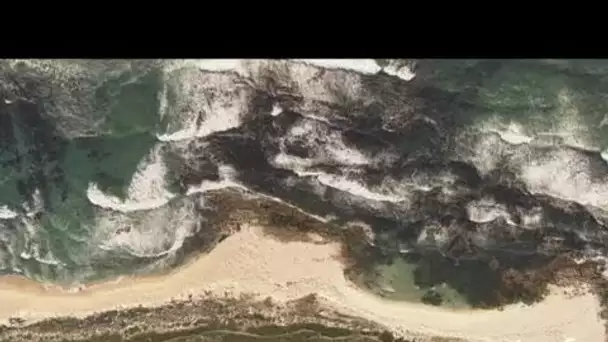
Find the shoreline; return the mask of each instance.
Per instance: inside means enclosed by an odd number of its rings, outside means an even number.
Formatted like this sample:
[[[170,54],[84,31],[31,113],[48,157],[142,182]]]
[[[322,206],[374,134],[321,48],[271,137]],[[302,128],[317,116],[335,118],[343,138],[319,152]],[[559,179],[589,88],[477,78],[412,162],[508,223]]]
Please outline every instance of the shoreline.
[[[590,293],[569,297],[563,294],[564,288],[552,287],[552,293],[540,303],[528,307],[522,304],[510,305],[501,310],[465,309],[444,308],[403,301],[393,301],[379,297],[346,280],[340,260],[340,246],[338,242],[310,243],[300,241],[284,242],[264,233],[260,227],[243,225],[241,231],[233,234],[217,245],[209,252],[191,259],[182,266],[160,275],[149,276],[124,276],[116,280],[88,284],[79,291],[43,284],[18,276],[3,276],[0,281],[0,322],[5,323],[12,317],[20,317],[30,323],[48,318],[67,316],[82,318],[98,312],[136,307],[159,307],[174,300],[186,300],[190,298],[204,298],[209,294],[237,298],[241,295],[253,294],[262,299],[268,297],[277,302],[285,302],[316,294],[321,304],[332,310],[380,324],[398,335],[406,335],[410,333],[461,338],[473,341],[564,341],[571,337],[573,341],[604,342],[606,334],[603,321],[599,319],[600,301]]]

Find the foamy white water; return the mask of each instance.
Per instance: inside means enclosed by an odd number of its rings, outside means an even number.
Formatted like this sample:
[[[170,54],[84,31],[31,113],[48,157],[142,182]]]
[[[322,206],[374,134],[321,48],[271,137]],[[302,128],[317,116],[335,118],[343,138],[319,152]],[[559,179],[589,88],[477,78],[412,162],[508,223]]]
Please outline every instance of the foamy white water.
[[[220,181],[202,181],[200,185],[190,187],[187,192],[187,195],[192,195],[198,193],[203,193],[209,191],[227,188],[236,188],[244,191],[243,196],[251,196],[265,198],[280,203],[298,211],[321,222],[329,222],[326,218],[312,214],[277,197],[253,191],[245,186],[235,181],[235,174],[236,172],[232,167],[224,165],[219,165],[219,171]]]
[[[276,116],[280,115],[283,111],[283,110],[280,105],[276,104],[274,104],[272,109],[271,114],[272,116]]]
[[[307,150],[312,154],[311,158],[304,158],[287,154],[283,152],[276,155],[273,161],[275,165],[295,170],[312,166],[319,163],[336,163],[344,165],[364,165],[369,164],[369,158],[355,148],[347,147],[339,133],[331,129],[322,122],[311,120],[303,120],[293,125],[286,137],[281,142],[282,151],[286,149],[286,145],[290,143],[303,143]]]
[[[32,202],[28,203],[29,202],[25,202],[21,205],[26,212],[28,217],[32,217],[36,215],[36,213],[43,212],[44,210],[44,205],[40,189],[36,188],[32,196]]]
[[[350,79],[359,79],[358,75],[346,75],[339,71],[353,71],[365,74],[374,74],[382,70],[373,59],[295,59],[273,60],[251,59],[229,59],[225,60],[203,59],[201,60],[180,60],[168,61],[165,67],[165,73],[170,73],[181,68],[196,68],[200,70],[212,72],[231,72],[243,78],[244,82],[253,85],[260,81],[260,76],[267,76],[268,71],[279,73],[279,77],[274,80],[283,86],[287,86],[283,82],[293,82],[297,85],[298,90],[302,91],[305,98],[310,99],[316,99],[320,96],[327,97],[320,90],[328,87],[340,89],[347,91],[352,87]],[[317,72],[324,68],[329,73],[320,79]],[[317,96],[310,93],[313,88],[318,89],[311,92]]]
[[[543,208],[539,206],[536,206],[532,208],[524,211],[520,209],[518,212],[521,220],[521,224],[520,227],[528,229],[536,229],[542,225],[543,221]]]
[[[482,199],[477,201],[472,201],[467,204],[467,211],[469,219],[474,222],[481,223],[491,222],[500,217],[510,220],[510,216],[503,204],[498,204],[491,199],[487,198]]]
[[[430,245],[434,246],[446,243],[450,240],[450,235],[447,227],[438,225],[430,224],[424,227],[420,233],[417,239],[417,243],[420,245],[430,244]]]
[[[182,59],[180,60],[170,60],[166,62],[165,68],[165,72],[171,72],[175,70],[180,68],[191,67],[195,67],[204,70],[217,72],[228,71],[242,72],[244,69],[244,60],[240,59]]]
[[[395,76],[406,81],[411,81],[415,76],[415,75],[407,65],[403,65],[399,66],[395,61],[390,61],[388,65],[382,68],[382,69],[385,73],[390,75]]]
[[[8,208],[8,206],[4,205],[2,206],[0,206],[0,219],[12,219],[17,217],[19,215],[16,212]]]
[[[529,143],[533,141],[534,137],[527,135],[523,126],[519,123],[512,121],[506,123],[502,122],[501,118],[495,117],[476,124],[477,128],[482,132],[492,132],[498,134],[502,140],[510,144],[516,145],[524,143]]]
[[[293,60],[179,60],[167,62],[165,69],[166,84],[162,92],[161,101],[161,116],[170,122],[167,131],[157,135],[160,141],[173,141],[205,136],[217,132],[237,127],[242,123],[242,118],[248,113],[254,98],[261,91],[273,95],[279,87],[281,92],[300,96],[305,99],[302,105],[307,108],[298,108],[305,114],[315,115],[319,103],[335,103],[339,104],[359,98],[362,94],[361,73],[346,72],[344,70],[375,73],[380,70],[374,60],[314,60],[319,63],[300,63]],[[277,103],[272,110],[271,115],[276,116],[283,111]],[[176,104],[168,106],[167,97],[169,88]],[[275,86],[267,85],[268,75],[272,75]]]
[[[351,70],[367,74],[375,74],[379,72],[382,68],[377,64],[375,60],[371,59],[296,59],[293,61],[298,61],[317,66],[325,68],[329,68]]]
[[[522,177],[533,193],[542,193],[583,204],[589,204],[603,209],[608,211],[608,179],[593,179],[589,176],[590,168],[588,161],[580,156],[577,152],[569,150],[560,150],[553,153],[546,158],[530,160],[529,162],[522,165]]]
[[[227,71],[233,71],[243,75],[247,74],[258,65],[276,62],[277,61],[258,59],[184,59],[168,61],[166,67],[166,71],[172,71],[179,68],[193,66],[203,70],[218,72]],[[300,62],[323,68],[334,69],[341,69],[358,72],[366,74],[376,74],[382,69],[374,59],[287,59],[278,61],[283,63],[288,62]]]
[[[362,184],[361,183],[343,176],[332,175],[325,173],[320,173],[316,175],[318,181],[325,185],[350,193],[356,196],[364,197],[364,198],[376,201],[384,201],[396,203],[400,202],[407,201],[407,198],[384,194],[371,191]]]
[[[90,202],[100,207],[106,208],[122,212],[127,212],[141,210],[147,210],[160,207],[168,203],[173,196],[169,193],[165,196],[140,200],[126,199],[124,200],[114,195],[104,193],[103,191],[99,189],[97,184],[93,183],[90,183],[87,192],[87,197]]]
[[[573,99],[574,92],[564,86],[557,95],[557,108],[550,112],[533,112],[525,118],[518,121],[496,115],[474,125],[483,132],[495,132],[506,142],[516,145],[524,143],[531,143],[535,145],[542,146],[564,145],[578,148],[589,151],[600,151],[601,147],[592,136],[591,131],[595,129],[589,125]],[[603,123],[597,122],[600,127]]]
[[[214,113],[204,121],[203,126],[197,129],[193,123],[197,118],[191,118],[187,124],[186,122],[187,128],[173,132],[175,133],[161,134],[157,135],[158,140],[165,142],[184,140],[200,137],[203,137],[216,132],[219,132],[234,128],[239,126],[241,122],[238,116],[233,115],[223,112],[225,113]]]
[[[526,135],[521,132],[521,127],[515,124],[510,124],[506,130],[489,130],[496,133],[505,141],[511,144],[518,145],[516,144],[528,143],[533,142],[534,138]]]
[[[187,195],[198,193],[203,193],[208,191],[217,190],[233,187],[249,191],[249,189],[239,183],[235,181],[236,171],[231,167],[227,165],[219,165],[218,167],[219,181],[213,181],[203,180],[200,185],[192,186],[187,190]]]
[[[543,111],[531,112],[524,117],[514,120],[510,117],[499,113],[477,122],[474,126],[482,132],[495,132],[506,142],[516,145],[526,143],[542,146],[562,145],[574,147],[590,151],[600,151],[603,146],[599,146],[597,139],[593,138],[591,131],[597,128],[591,127],[588,121],[580,111],[574,99],[576,92],[564,86],[557,94],[557,103],[556,108],[548,112]],[[603,121],[596,123],[601,127]]]
[[[599,150],[595,142],[590,136],[590,128],[579,109],[574,100],[575,93],[570,89],[564,86],[558,95],[558,101],[559,105],[552,128],[549,132],[562,137],[566,145],[592,151]]]
[[[220,181],[203,181],[200,185],[191,187],[187,191],[187,195],[190,195],[198,193],[202,193],[210,191],[223,189],[226,188],[237,188],[245,190],[249,190],[245,186],[231,180],[222,180]]]
[[[90,202],[100,207],[114,210],[122,212],[127,212],[139,210],[146,210],[160,207],[167,203],[176,196],[166,189],[166,183],[165,179],[167,170],[162,158],[160,147],[156,146],[149,155],[140,162],[127,190],[127,195],[124,200],[114,195],[105,193],[99,189],[97,184],[90,182],[87,191],[87,197]]]
[[[162,119],[167,113],[168,106],[167,99],[167,93],[168,87],[167,82],[171,73],[177,70],[185,68],[195,68],[212,72],[233,71],[241,74],[245,74],[244,71],[243,61],[236,59],[184,59],[180,60],[166,60],[163,70],[165,77],[164,76],[163,88],[159,95],[160,97],[160,106],[159,111]]]
[[[463,155],[459,155],[456,157],[462,157],[466,160],[474,165],[478,169],[480,173],[485,175],[496,168],[499,162],[503,161],[503,157],[509,154],[511,150],[511,146],[502,142],[503,140],[497,135],[484,135],[479,137],[471,147],[467,145],[471,142],[467,141],[460,144],[462,151],[459,152]]]
[[[168,131],[157,136],[160,141],[173,141],[205,136],[215,132],[223,131],[237,127],[241,124],[241,119],[248,112],[253,90],[249,86],[239,83],[239,76],[231,74],[203,73],[196,69],[185,69],[176,71],[170,75],[167,81],[167,86],[173,91],[175,104],[171,108],[167,108],[165,115],[168,121]]]
[[[118,212],[100,212],[97,216],[93,227],[94,235],[92,239],[102,251],[124,251],[132,255],[140,257],[151,257],[165,255],[178,250],[182,245],[185,239],[196,229],[201,218],[197,211],[196,202],[202,200],[195,198],[186,198],[176,205],[166,206],[152,210],[130,214]]]
[[[24,217],[21,221],[23,229],[22,228],[23,236],[25,241],[20,251],[16,250],[11,250],[12,253],[17,252],[20,258],[27,260],[32,258],[41,263],[49,265],[63,265],[65,264],[55,257],[51,248],[49,248],[49,242],[44,233],[41,231],[37,221],[28,217]]]
[[[550,152],[544,152],[531,147],[517,147],[503,143],[501,138],[487,135],[479,138],[471,149],[463,148],[459,157],[463,157],[474,165],[482,174],[486,174],[500,166],[501,161],[516,169],[530,191],[535,194],[544,194],[586,205],[591,205],[608,211],[608,177],[599,175],[591,177],[592,172],[589,159],[576,150],[568,149],[555,149]]]

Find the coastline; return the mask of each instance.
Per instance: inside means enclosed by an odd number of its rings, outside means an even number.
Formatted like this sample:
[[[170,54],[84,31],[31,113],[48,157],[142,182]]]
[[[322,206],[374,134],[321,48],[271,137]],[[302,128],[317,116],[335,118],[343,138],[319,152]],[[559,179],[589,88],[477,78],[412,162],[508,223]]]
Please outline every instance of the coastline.
[[[262,299],[268,297],[277,302],[289,302],[315,293],[321,305],[341,313],[365,319],[384,326],[397,335],[419,334],[460,338],[472,341],[565,341],[569,338],[573,341],[598,342],[606,341],[604,323],[599,319],[600,304],[597,298],[589,293],[569,298],[560,288],[552,287],[552,294],[541,302],[531,306],[511,305],[501,310],[458,310],[434,307],[416,303],[390,301],[376,296],[347,281],[343,274],[343,265],[340,260],[340,245],[336,242],[321,243],[320,237],[315,237],[316,243],[298,241],[286,242],[265,234],[258,226],[243,225],[242,229],[227,238],[210,251],[163,275],[153,276],[124,277],[120,280],[90,284],[76,291],[41,284],[17,276],[4,276],[0,282],[0,322],[6,324],[11,317],[21,317],[29,323],[49,318],[68,316],[83,318],[96,312],[134,307],[158,307],[175,300],[184,300],[212,295],[237,298],[242,295],[253,294]]]

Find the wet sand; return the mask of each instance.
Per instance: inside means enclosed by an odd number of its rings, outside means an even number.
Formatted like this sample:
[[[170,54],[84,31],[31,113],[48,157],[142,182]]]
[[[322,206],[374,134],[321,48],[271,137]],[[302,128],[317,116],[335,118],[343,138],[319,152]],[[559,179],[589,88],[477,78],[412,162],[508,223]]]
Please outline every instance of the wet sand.
[[[367,319],[382,324],[397,334],[408,332],[465,338],[472,341],[529,341],[539,342],[568,341],[605,342],[604,322],[599,319],[600,304],[596,297],[590,294],[569,297],[563,294],[564,289],[554,288],[551,295],[542,302],[531,306],[513,305],[500,310],[452,310],[413,303],[393,302],[373,295],[357,287],[344,278],[342,264],[339,259],[340,247],[337,243],[282,242],[263,234],[261,227],[243,226],[242,230],[227,238],[208,254],[199,257],[188,264],[165,275],[142,277],[125,277],[117,281],[89,285],[85,288],[69,290],[43,285],[18,277],[4,277],[0,287],[0,321],[7,322],[9,318],[17,316],[30,320],[69,315],[79,317],[106,310],[138,306],[160,306],[173,299],[204,296],[206,291],[219,295],[257,294],[262,298],[269,296],[278,301],[290,300],[316,293],[323,304],[344,313]]]

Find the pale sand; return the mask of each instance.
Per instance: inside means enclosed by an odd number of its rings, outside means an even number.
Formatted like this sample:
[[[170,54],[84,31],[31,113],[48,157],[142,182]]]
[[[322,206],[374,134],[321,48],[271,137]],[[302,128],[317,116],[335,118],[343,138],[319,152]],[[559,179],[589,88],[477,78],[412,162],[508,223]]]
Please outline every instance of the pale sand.
[[[317,293],[323,302],[344,313],[351,314],[377,322],[397,332],[406,330],[419,333],[460,337],[473,341],[528,341],[532,342],[555,341],[604,342],[604,326],[598,315],[600,309],[598,301],[593,295],[584,295],[569,299],[558,291],[541,303],[530,307],[512,306],[502,311],[452,311],[418,304],[390,302],[355,287],[344,278],[342,263],[338,261],[339,247],[337,243],[316,244],[301,242],[281,242],[262,234],[260,228],[244,226],[241,231],[229,237],[210,252],[169,275],[141,278],[125,278],[119,282],[98,284],[76,293],[69,293],[56,289],[46,289],[34,282],[8,276],[0,287],[0,321],[16,316],[32,319],[61,315],[82,315],[109,309],[142,305],[160,305],[173,298],[200,294],[207,289],[217,293],[256,293],[264,297],[270,296],[279,301],[298,298],[311,293]]]

